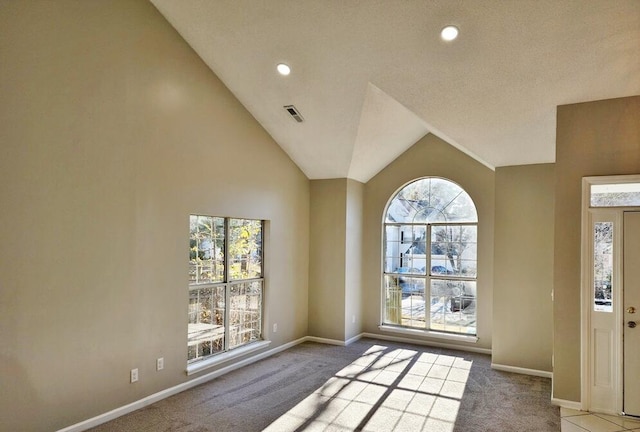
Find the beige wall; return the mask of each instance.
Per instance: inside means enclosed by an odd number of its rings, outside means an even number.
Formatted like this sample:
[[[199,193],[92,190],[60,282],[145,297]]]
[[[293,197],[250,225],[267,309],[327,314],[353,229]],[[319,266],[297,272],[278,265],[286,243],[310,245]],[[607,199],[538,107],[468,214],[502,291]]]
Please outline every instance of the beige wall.
[[[345,270],[345,340],[355,337],[361,333],[362,313],[362,250],[363,232],[362,228],[363,214],[363,203],[364,185],[356,180],[347,179],[347,192],[346,239]]]
[[[278,334],[267,334],[275,346],[307,335],[309,181],[202,62],[148,1],[131,1],[3,2],[0,8],[0,146],[0,396],[0,431],[57,430],[186,381],[188,214],[193,213],[267,219],[265,325],[278,321]],[[129,384],[129,369],[139,367],[140,382]],[[165,370],[155,372],[155,358],[165,358]]]
[[[553,287],[554,192],[555,180],[553,164],[502,167],[496,170],[495,248],[492,363],[542,371],[552,371],[553,307],[551,294]]]
[[[310,230],[309,305],[309,334],[313,336],[343,341],[345,337],[345,247],[347,216],[347,179],[331,179],[329,180],[311,180]]]
[[[363,184],[355,180],[342,178],[342,179],[311,180],[310,238],[309,307],[309,335],[343,342],[361,333],[361,288],[362,208]]]
[[[555,209],[554,276],[554,398],[580,402],[580,260],[581,178],[585,176],[636,174],[640,173],[640,96],[568,105],[558,107],[557,118]]]
[[[530,308],[514,316],[524,296],[547,312],[549,273],[535,267],[554,267],[554,397],[569,400],[580,399],[579,363],[580,183],[581,176],[640,173],[640,97],[565,106],[558,108],[553,264],[549,264],[549,214],[553,166],[499,168],[497,174],[432,135],[427,135],[365,185],[349,179],[309,181],[149,3],[141,0],[61,1],[53,2],[3,2],[0,12],[0,146],[0,414],[0,430],[55,430],[100,414],[186,381],[187,243],[189,213],[267,219],[266,248],[265,335],[277,346],[309,334],[343,341],[364,331],[379,334],[381,282],[381,220],[387,200],[405,183],[424,176],[441,176],[459,183],[474,199],[479,215],[478,343],[469,346],[494,349],[495,363],[549,371],[549,343],[539,316]],[[514,238],[533,247],[510,255]],[[139,367],[140,382],[129,384],[129,369]],[[165,357],[165,371],[155,372],[155,358]],[[278,333],[269,331],[278,322]]]
[[[475,344],[465,344],[474,347],[490,349],[492,342],[493,268],[494,250],[493,246],[494,236],[495,172],[474,160],[432,134],[428,134],[379,173],[365,185],[364,195],[363,248],[363,328],[365,332],[380,333],[378,326],[381,321],[381,278],[382,266],[381,257],[382,225],[383,215],[387,202],[398,189],[407,183],[418,178],[429,176],[435,176],[447,178],[457,183],[468,192],[477,207],[479,219],[478,280],[478,333],[479,341]]]

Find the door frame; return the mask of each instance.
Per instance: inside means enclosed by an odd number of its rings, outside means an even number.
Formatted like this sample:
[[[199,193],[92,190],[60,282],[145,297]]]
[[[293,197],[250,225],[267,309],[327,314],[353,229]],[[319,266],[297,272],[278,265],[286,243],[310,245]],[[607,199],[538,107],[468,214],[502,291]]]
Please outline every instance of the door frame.
[[[623,414],[623,294],[623,248],[624,228],[623,217],[624,211],[640,211],[640,207],[606,207],[590,208],[591,185],[605,184],[636,183],[640,182],[640,175],[624,175],[622,176],[612,176],[582,177],[581,260],[581,409],[585,411],[595,410],[610,414]],[[609,391],[606,405],[594,404],[592,398],[593,369],[595,361],[593,336],[594,330],[592,321],[593,295],[593,244],[592,227],[594,222],[603,218],[612,221],[614,225],[613,273],[612,294],[613,302],[612,349],[610,361],[613,367],[611,381],[612,386]],[[600,402],[604,398],[599,397]]]

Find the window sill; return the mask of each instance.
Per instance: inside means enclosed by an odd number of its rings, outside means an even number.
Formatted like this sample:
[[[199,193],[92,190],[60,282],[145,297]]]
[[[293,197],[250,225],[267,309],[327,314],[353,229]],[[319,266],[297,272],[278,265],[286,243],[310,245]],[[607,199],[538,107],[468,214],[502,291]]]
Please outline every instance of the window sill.
[[[203,371],[203,370],[217,366],[223,363],[257,351],[267,347],[271,344],[271,341],[266,340],[264,341],[257,341],[224,353],[213,356],[205,360],[199,361],[188,365],[186,371],[187,375],[191,375]]]
[[[390,326],[391,325],[379,325],[378,327],[380,331],[413,336],[426,337],[432,339],[438,339],[458,342],[475,343],[479,340],[477,336],[470,335],[454,334],[434,331],[426,330],[421,330]]]

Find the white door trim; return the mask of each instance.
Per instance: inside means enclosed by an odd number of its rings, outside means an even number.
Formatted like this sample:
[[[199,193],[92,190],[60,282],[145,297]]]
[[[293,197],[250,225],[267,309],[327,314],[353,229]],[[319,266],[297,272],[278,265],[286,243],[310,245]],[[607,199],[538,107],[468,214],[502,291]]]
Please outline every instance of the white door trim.
[[[640,182],[640,175],[627,175],[623,176],[611,176],[583,177],[582,182],[581,258],[581,409],[586,411],[595,410],[612,414],[622,414],[623,402],[623,347],[622,334],[623,282],[622,265],[623,215],[624,211],[640,210],[636,207],[590,208],[590,195],[591,185],[619,183],[635,183]],[[614,259],[612,293],[613,301],[613,313],[612,317],[615,323],[612,327],[613,332],[612,343],[613,350],[611,360],[614,367],[609,403],[605,406],[600,403],[592,405],[593,364],[594,366],[593,336],[594,330],[592,321],[593,299],[593,252],[592,229],[594,221],[606,220],[614,222]]]
[[[636,416],[640,415],[640,395],[637,388],[638,370],[638,333],[634,330],[630,330],[627,325],[630,320],[636,320],[635,315],[628,314],[627,307],[638,305],[639,295],[637,285],[640,275],[637,265],[640,250],[638,250],[640,211],[624,210],[623,219],[625,234],[623,249],[625,254],[624,261],[628,266],[623,265],[623,272],[627,289],[624,294],[622,308],[621,325],[622,338],[624,342],[622,371],[623,393],[622,412],[626,415]]]

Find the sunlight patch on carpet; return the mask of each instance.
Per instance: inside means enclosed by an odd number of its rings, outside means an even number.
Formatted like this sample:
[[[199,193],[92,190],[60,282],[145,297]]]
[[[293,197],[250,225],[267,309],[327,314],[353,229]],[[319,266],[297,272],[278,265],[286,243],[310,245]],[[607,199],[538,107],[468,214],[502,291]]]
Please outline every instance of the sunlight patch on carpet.
[[[353,362],[338,372],[313,393],[275,421],[265,430],[271,432],[323,431],[328,429],[334,431],[419,431],[452,432],[473,362],[457,356],[425,353],[407,349],[397,349],[375,344]]]

